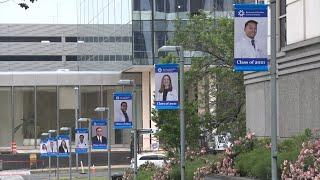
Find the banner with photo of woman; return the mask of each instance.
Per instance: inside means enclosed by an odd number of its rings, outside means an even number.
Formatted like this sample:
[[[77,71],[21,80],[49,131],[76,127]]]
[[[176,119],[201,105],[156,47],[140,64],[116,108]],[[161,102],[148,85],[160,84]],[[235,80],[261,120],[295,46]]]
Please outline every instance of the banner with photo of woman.
[[[57,142],[56,138],[48,138],[47,143],[47,156],[54,157],[52,156],[57,156],[58,154],[57,146]]]
[[[60,135],[57,137],[58,147],[58,156],[61,157],[69,157],[70,149],[70,142],[69,135]]]
[[[128,129],[132,128],[132,94],[129,92],[117,92],[113,94],[114,100],[114,128],[117,129]]]
[[[89,138],[88,132],[89,132],[87,128],[79,128],[74,130],[76,131],[75,135],[75,144],[76,142],[75,152],[79,154],[86,153],[88,152],[88,136]]]
[[[156,109],[179,109],[179,93],[178,95],[179,90],[178,77],[179,69],[179,65],[177,64],[156,64],[155,67],[155,105]]]
[[[47,139],[43,139],[40,143],[40,156],[43,157],[47,157],[48,155],[48,148],[47,147],[48,139],[46,138]]]

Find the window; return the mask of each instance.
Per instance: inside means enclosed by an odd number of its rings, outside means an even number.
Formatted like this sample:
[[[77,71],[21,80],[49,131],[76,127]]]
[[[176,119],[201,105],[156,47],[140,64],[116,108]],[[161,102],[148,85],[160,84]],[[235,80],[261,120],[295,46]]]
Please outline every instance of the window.
[[[62,61],[62,56],[14,56],[8,55],[10,56],[0,56],[0,61]]]
[[[282,0],[281,2],[280,0],[280,14],[279,18],[280,24],[280,40],[279,38],[280,44],[280,48],[285,47],[287,43],[286,32],[287,32],[286,27],[286,0]]]
[[[77,37],[65,37],[65,41],[68,42],[77,42]]]
[[[164,1],[162,0],[156,0],[155,3],[156,3],[155,7],[156,11],[163,12],[164,12]]]
[[[42,36],[36,37],[31,37],[27,36],[23,37],[9,36],[0,36],[0,42],[39,42],[44,41],[57,42],[61,42],[61,37],[43,37],[45,36],[41,37]]]

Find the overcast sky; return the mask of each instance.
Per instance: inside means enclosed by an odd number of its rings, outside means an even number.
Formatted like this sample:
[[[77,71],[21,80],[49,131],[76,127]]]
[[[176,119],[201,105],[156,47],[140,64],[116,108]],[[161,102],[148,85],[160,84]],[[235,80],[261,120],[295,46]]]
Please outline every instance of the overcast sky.
[[[17,5],[17,4],[22,1],[18,0],[9,0],[8,2],[4,2],[7,0],[0,0],[0,23],[23,23],[30,24],[28,23],[43,24],[77,24],[77,7],[76,0],[38,0],[33,4],[29,3],[30,8],[26,10]]]

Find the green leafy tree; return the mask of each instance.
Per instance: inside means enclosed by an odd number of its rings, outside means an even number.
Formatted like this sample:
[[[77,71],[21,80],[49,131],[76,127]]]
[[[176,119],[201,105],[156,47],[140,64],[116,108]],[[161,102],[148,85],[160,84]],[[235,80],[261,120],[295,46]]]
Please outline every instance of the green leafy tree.
[[[156,125],[160,130],[156,135],[160,140],[162,147],[167,151],[173,154],[180,150],[180,127],[179,110],[160,110],[152,109],[152,119],[156,124]],[[184,105],[185,113],[185,118],[186,132],[185,130],[186,136],[185,135],[186,142],[186,146],[192,149],[198,149],[198,140],[201,132],[200,129],[200,121],[197,110],[197,102],[193,101],[188,101],[187,98]],[[177,57],[173,54],[169,53],[166,57],[162,59],[162,63],[177,63]],[[184,83],[188,85],[188,82]]]
[[[183,46],[185,50],[198,51],[203,52],[202,57],[192,58],[192,62],[190,70],[186,76],[189,85],[193,86],[201,81],[205,82],[203,87],[204,91],[202,95],[197,97],[199,104],[205,104],[206,110],[204,117],[206,127],[209,129],[213,129],[217,128],[219,132],[230,132],[235,136],[243,136],[245,133],[245,91],[243,78],[243,74],[238,72],[234,72],[232,67],[233,63],[234,36],[233,27],[233,19],[227,18],[218,18],[214,19],[204,12],[200,12],[195,15],[190,15],[190,20],[186,21],[180,20],[178,19],[175,23],[176,29],[174,33],[174,38],[170,43]],[[210,107],[214,107],[214,111],[210,111]]]

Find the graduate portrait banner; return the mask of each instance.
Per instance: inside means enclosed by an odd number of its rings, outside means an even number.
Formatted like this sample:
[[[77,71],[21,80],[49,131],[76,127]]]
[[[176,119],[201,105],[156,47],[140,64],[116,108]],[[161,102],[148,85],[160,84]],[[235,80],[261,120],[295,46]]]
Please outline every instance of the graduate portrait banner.
[[[268,12],[267,5],[263,4],[235,4],[234,7],[235,11],[234,26],[234,71],[268,71],[268,53],[267,49],[268,29]]]
[[[92,119],[91,123],[92,127],[91,135],[92,135],[91,139],[92,145],[92,149],[107,149],[107,120],[105,119]]]
[[[40,156],[43,157],[47,157],[48,153],[47,154],[48,149],[47,145],[48,141],[47,137],[46,139],[43,139],[40,143]]]
[[[57,135],[58,149],[58,157],[69,157],[70,151],[70,142],[69,135],[59,135],[58,137]]]
[[[47,156],[54,157],[58,155],[58,151],[57,148],[58,150],[57,142],[56,138],[48,138],[47,141]]]
[[[179,65],[177,64],[156,64],[155,67],[155,105],[156,109],[179,109],[179,86],[178,81]]]
[[[128,129],[132,128],[132,94],[129,92],[117,92],[113,94],[114,102],[114,129]]]
[[[77,128],[79,129],[75,129],[75,141],[76,145],[75,152],[79,154],[87,153],[88,151],[88,136],[89,138],[88,132],[89,132],[87,128]]]

